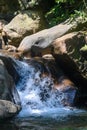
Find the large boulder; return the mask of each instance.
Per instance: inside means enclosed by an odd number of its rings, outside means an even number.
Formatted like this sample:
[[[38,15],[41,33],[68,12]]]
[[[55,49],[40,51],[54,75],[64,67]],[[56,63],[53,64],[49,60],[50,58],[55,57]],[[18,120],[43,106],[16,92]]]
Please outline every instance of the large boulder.
[[[71,81],[73,81],[73,83],[77,86],[78,90],[78,100],[80,100],[81,98],[82,102],[84,102],[86,105],[85,99],[87,99],[87,79],[85,78],[84,77],[81,72],[80,70],[79,72],[79,69],[76,63],[66,54],[56,54],[54,53],[53,55],[55,59],[56,63],[63,71],[66,75],[66,76],[70,78]]]
[[[11,22],[4,27],[5,32],[7,32],[8,36],[10,40],[9,39],[9,44],[14,44],[12,45],[18,46],[21,40],[26,36],[34,33],[44,28],[44,23],[45,25],[43,18],[42,19],[42,14],[41,14],[36,11],[37,12],[33,11],[25,11],[18,14],[18,15],[13,18]]]
[[[70,33],[65,35],[61,37],[56,39],[52,44],[52,45],[54,49],[54,53],[57,54],[62,54],[60,55],[65,54],[67,54],[74,60],[77,65],[79,69],[84,75],[86,78],[86,66],[82,64],[85,64],[85,60],[83,55],[84,54],[80,52],[85,49],[82,47],[85,46],[86,42],[85,37],[87,36],[83,34],[85,33],[79,32],[72,32],[74,33]]]
[[[53,47],[51,51],[53,55],[58,66],[62,67],[61,68],[64,72],[75,84],[78,88],[78,101],[80,101],[83,103],[81,104],[86,104],[87,94],[87,75],[86,71],[87,69],[86,64],[87,64],[86,60],[83,55],[82,51],[84,50],[83,46],[87,47],[86,46],[86,35],[83,34],[85,33],[79,32],[72,32],[74,33],[70,33],[65,35],[61,37],[56,39],[52,44],[52,48]]]
[[[25,37],[21,42],[18,48],[18,51],[21,51],[22,53],[29,52],[32,46],[36,46],[42,49],[49,47],[54,40],[55,39],[58,37],[62,36],[63,35],[69,31],[69,30],[72,26],[72,25],[61,23],[63,24],[60,24],[49,29],[46,29],[39,32],[35,34]]]
[[[7,71],[4,64],[2,60],[0,60],[0,118],[10,117],[18,113],[21,108],[21,105],[19,96],[15,87],[15,86],[14,82],[12,78]]]
[[[75,30],[79,30],[78,29],[81,24],[83,27],[86,22],[83,22],[82,25],[80,20],[79,20],[80,22],[71,22],[71,24],[68,20],[64,22],[49,29],[46,29],[39,32],[35,34],[25,37],[21,42],[18,48],[18,51],[21,51],[23,54],[29,52],[31,48],[36,47],[36,49],[34,49],[35,53],[38,51],[39,48],[39,52],[43,52],[45,54],[49,53],[51,50],[51,48],[50,47],[55,39],[60,37],[64,35],[65,34],[66,34]]]

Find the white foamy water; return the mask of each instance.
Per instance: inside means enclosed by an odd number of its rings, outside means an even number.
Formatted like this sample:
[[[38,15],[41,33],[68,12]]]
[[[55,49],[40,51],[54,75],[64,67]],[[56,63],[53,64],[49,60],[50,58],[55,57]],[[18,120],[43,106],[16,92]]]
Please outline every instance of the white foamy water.
[[[48,77],[46,76],[42,78],[41,76],[41,72],[35,69],[32,65],[28,65],[25,63],[21,62],[17,62],[18,66],[21,66],[16,68],[21,77],[21,78],[18,84],[17,85],[18,93],[19,93],[22,105],[22,110],[19,114],[19,116],[23,117],[32,116],[38,116],[42,115],[43,116],[47,116],[55,118],[59,116],[61,116],[63,117],[68,115],[75,114],[79,112],[83,112],[84,111],[80,110],[73,108],[67,107],[63,107],[62,102],[62,101],[66,96],[66,94],[61,92],[58,92],[58,90],[51,89],[53,88],[53,81],[51,77],[49,75]]]

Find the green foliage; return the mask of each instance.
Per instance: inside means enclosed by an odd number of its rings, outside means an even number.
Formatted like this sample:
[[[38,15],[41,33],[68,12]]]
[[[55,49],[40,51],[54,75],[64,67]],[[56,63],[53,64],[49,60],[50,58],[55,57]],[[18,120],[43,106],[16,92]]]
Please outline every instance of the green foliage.
[[[74,0],[55,0],[56,3],[63,3],[70,2],[68,3],[72,4],[76,1]]]
[[[49,24],[49,26],[53,26],[60,23],[61,22],[65,21],[66,19],[71,18],[71,20],[74,20],[74,18],[79,16],[87,20],[87,14],[86,16],[87,12],[86,13],[87,10],[87,5],[86,7],[87,3],[84,1],[86,0],[55,0],[56,4],[46,15],[46,18]],[[86,11],[84,11],[85,9]]]
[[[77,18],[79,17],[79,22],[81,19],[81,22],[87,21],[87,11],[83,10],[77,11],[79,10],[74,10],[74,14],[71,14],[70,16],[70,20],[71,22]]]
[[[80,51],[87,52],[87,45],[84,46],[80,49]]]

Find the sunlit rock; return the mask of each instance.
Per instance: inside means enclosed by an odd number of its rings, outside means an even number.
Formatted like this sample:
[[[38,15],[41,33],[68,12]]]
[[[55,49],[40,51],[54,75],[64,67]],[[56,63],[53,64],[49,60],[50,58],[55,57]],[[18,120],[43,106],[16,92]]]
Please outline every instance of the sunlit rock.
[[[56,39],[52,44],[53,48],[52,52],[54,51],[55,54],[60,54],[58,55],[66,54],[70,56],[73,61],[74,62],[76,63],[79,69],[84,75],[85,77],[86,75],[86,69],[85,60],[82,54],[81,55],[81,50],[82,48],[86,43],[85,37],[87,37],[83,34],[85,33],[77,32],[72,32],[74,33],[70,33],[65,35],[61,37]]]
[[[37,13],[39,12],[27,11],[23,11],[25,12],[21,12],[11,20],[11,22],[4,27],[5,32],[7,33],[10,40],[9,39],[9,44],[11,44],[17,46],[18,46],[20,42],[25,36],[30,35],[37,32],[38,31],[44,28],[44,26],[43,28],[41,21],[42,23],[40,16],[38,15],[41,15]]]
[[[50,47],[49,47],[54,40],[59,37],[63,35],[68,32],[73,25],[66,23],[68,24],[62,23],[49,29],[46,29],[39,32],[35,34],[25,37],[21,42],[18,48],[18,51],[21,51],[22,53],[29,52],[32,46],[33,49],[34,46],[42,52],[42,51],[46,53],[45,54],[49,53],[47,52],[50,51]],[[44,50],[48,49],[47,50],[47,51]]]
[[[14,46],[12,45],[8,45],[3,48],[9,52],[16,52],[17,50],[18,49]]]
[[[5,100],[0,100],[0,119],[3,119],[11,117],[16,115],[17,113],[18,115],[18,111],[19,112],[21,108],[20,105],[14,104],[13,102]]]

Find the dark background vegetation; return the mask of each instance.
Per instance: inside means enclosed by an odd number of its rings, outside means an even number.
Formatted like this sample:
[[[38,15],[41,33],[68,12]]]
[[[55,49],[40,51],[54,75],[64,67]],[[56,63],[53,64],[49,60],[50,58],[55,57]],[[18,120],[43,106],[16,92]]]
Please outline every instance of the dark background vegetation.
[[[55,0],[55,4],[51,9],[46,15],[47,21],[48,21],[50,26],[52,26],[64,21],[65,20],[69,18],[72,20],[76,17],[83,17],[83,19],[87,20],[86,17],[87,19],[87,14],[86,16],[87,12],[87,0]]]
[[[40,9],[42,10],[47,21],[49,26],[50,27],[60,23],[61,22],[62,22],[69,18],[72,20],[76,17],[81,16],[79,17],[83,17],[83,19],[87,20],[87,0],[0,0],[0,17],[1,19],[4,15],[5,18],[10,16],[12,16],[15,14],[13,13],[21,10],[36,9],[36,10]]]

